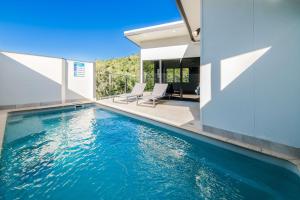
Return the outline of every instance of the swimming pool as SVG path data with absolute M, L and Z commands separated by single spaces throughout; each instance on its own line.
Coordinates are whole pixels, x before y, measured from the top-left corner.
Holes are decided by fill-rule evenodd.
M 252 158 L 183 134 L 103 109 L 92 105 L 81 109 L 68 108 L 16 114 L 10 115 L 7 120 L 3 149 L 0 162 L 0 199 L 299 199 L 300 193 L 300 177 L 284 168 Z

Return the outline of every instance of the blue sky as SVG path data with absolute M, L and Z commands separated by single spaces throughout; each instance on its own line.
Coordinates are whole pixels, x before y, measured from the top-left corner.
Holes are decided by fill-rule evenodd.
M 84 60 L 105 59 L 129 55 L 138 52 L 138 47 L 123 37 L 123 31 L 173 21 L 180 20 L 181 18 L 176 6 L 176 0 L 72 0 L 28 0 L 24 1 L 18 0 L 0 0 L 0 50 L 28 53 L 77 59 Z

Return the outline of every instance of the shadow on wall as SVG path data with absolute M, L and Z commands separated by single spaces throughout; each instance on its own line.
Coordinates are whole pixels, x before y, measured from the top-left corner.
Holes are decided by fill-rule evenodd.
M 296 138 L 298 138 L 298 124 L 297 119 L 299 119 L 300 107 L 298 103 L 300 99 L 296 91 L 300 91 L 299 86 L 295 78 L 297 70 L 291 60 L 297 57 L 294 55 L 289 55 L 290 59 L 277 60 L 282 51 L 282 47 L 276 42 L 273 46 L 269 46 L 259 49 L 225 58 L 220 58 L 218 63 L 214 62 L 201 66 L 201 87 L 201 97 L 200 106 L 202 114 L 204 113 L 204 124 L 214 127 L 268 140 L 279 143 L 296 147 L 299 146 Z M 285 64 L 283 60 L 288 60 Z M 288 136 L 283 133 L 289 133 Z
M 238 53 L 232 56 L 220 58 L 216 59 L 220 62 L 213 62 L 201 66 L 200 81 L 201 79 L 201 98 L 200 102 L 201 116 L 204 130 L 206 130 L 205 126 L 217 128 L 223 130 L 230 131 L 234 133 L 243 134 L 253 137 L 270 140 L 276 142 L 276 140 L 270 135 L 265 135 L 262 133 L 257 134 L 255 123 L 256 119 L 255 96 L 254 80 L 257 63 L 261 63 L 271 52 L 272 46 L 267 47 L 243 53 Z
M 235 81 L 239 83 L 239 79 L 242 79 L 243 74 L 246 74 L 248 69 L 250 70 L 251 66 L 254 64 L 269 51 L 273 47 L 267 47 L 265 48 L 256 50 L 224 59 L 222 59 L 218 65 L 214 65 L 214 68 L 220 69 L 217 71 L 219 79 L 217 85 L 219 85 L 218 90 L 221 92 L 227 88 L 229 91 L 232 83 L 233 85 Z M 204 86 L 201 98 L 201 103 L 200 108 L 204 108 L 212 99 L 212 63 L 201 66 L 203 74 L 201 78 L 202 82 Z
M 200 43 L 189 43 L 187 46 L 185 51 L 182 57 L 183 58 L 196 57 L 200 57 L 201 54 L 200 49 Z
M 251 136 L 272 140 L 272 137 L 267 137 L 263 135 L 255 135 L 255 101 L 254 80 L 256 64 L 263 61 L 265 57 L 271 52 L 272 47 L 270 46 L 265 48 L 257 49 L 243 53 L 239 53 L 229 57 L 217 58 L 218 62 L 211 63 L 201 66 L 200 81 L 201 79 L 201 92 L 200 109 L 201 109 L 203 125 L 209 126 Z
M 203 124 L 209 126 L 264 139 L 300 148 L 299 126 L 300 110 L 299 57 L 300 13 L 299 15 L 300 1 L 289 0 L 281 1 L 262 1 L 258 0 L 242 1 L 236 7 L 236 1 L 227 1 L 207 0 L 204 5 L 202 18 L 203 26 L 202 34 L 203 42 L 202 63 L 207 65 L 201 66 L 201 105 Z
M 12 58 L 8 56 L 3 53 L 0 53 L 0 71 L 1 69 L 0 78 L 0 105 L 4 106 L 9 105 L 17 105 L 41 103 L 62 103 L 62 64 L 61 66 L 62 60 L 60 59 L 55 60 L 61 65 L 52 66 L 54 67 L 43 70 L 43 62 L 34 63 L 35 66 L 30 66 L 20 62 L 16 59 Z M 71 94 L 81 99 L 85 99 L 84 97 L 71 90 L 67 89 L 66 93 Z M 45 76 L 47 72 L 51 76 Z

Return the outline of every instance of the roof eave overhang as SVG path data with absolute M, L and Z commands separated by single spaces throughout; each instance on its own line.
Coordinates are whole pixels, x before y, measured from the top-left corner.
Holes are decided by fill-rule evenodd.
M 138 46 L 141 47 L 142 41 L 136 40 L 133 38 L 132 37 L 144 34 L 150 34 L 154 32 L 159 31 L 169 30 L 171 29 L 185 27 L 185 24 L 183 20 L 179 21 L 163 24 L 137 29 L 132 30 L 124 32 L 124 37 L 125 37 L 129 40 L 134 43 Z M 170 38 L 170 37 L 163 37 L 161 38 L 157 38 L 157 40 L 163 39 L 166 38 Z M 150 39 L 152 40 L 144 40 L 146 41 L 150 41 L 155 39 Z M 183 35 L 180 35 L 177 37 L 181 36 Z M 188 33 L 185 34 L 188 35 Z M 171 38 L 173 37 L 175 36 L 172 36 Z
M 141 47 L 141 43 L 132 39 L 130 39 L 132 38 L 124 33 L 124 37 L 136 45 L 136 46 Z
M 200 40 L 195 37 L 193 33 L 196 31 L 199 36 L 200 32 L 200 27 L 196 30 L 192 30 L 191 27 L 190 23 L 185 10 L 184 8 L 181 0 L 176 0 L 177 5 L 182 17 L 183 18 L 189 33 L 190 37 L 193 42 L 199 42 Z

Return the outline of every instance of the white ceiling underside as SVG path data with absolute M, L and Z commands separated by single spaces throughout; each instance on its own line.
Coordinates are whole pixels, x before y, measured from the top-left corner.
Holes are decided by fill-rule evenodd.
M 187 22 L 191 29 L 192 34 L 193 33 L 198 29 L 202 27 L 200 27 L 201 14 L 200 16 L 201 8 L 201 0 L 180 0 L 183 8 L 184 13 L 181 13 L 186 16 L 186 24 Z M 197 41 L 201 40 L 200 39 L 200 33 L 197 37 L 194 33 L 193 35 L 194 39 Z
M 195 41 L 200 41 L 200 32 L 196 32 L 200 30 L 200 22 L 201 0 L 177 0 L 179 7 L 185 21 L 178 21 L 170 23 L 153 26 L 132 30 L 123 32 L 126 37 L 133 42 L 139 46 L 150 41 L 162 40 L 166 39 L 184 37 L 186 36 L 191 38 L 189 39 Z
M 182 21 L 178 21 L 176 22 L 175 22 L 153 26 L 148 27 L 124 32 L 124 34 L 127 38 L 135 43 L 140 46 L 142 42 L 165 39 L 170 38 L 180 37 L 183 36 L 187 36 L 189 35 L 188 30 L 184 22 Z

